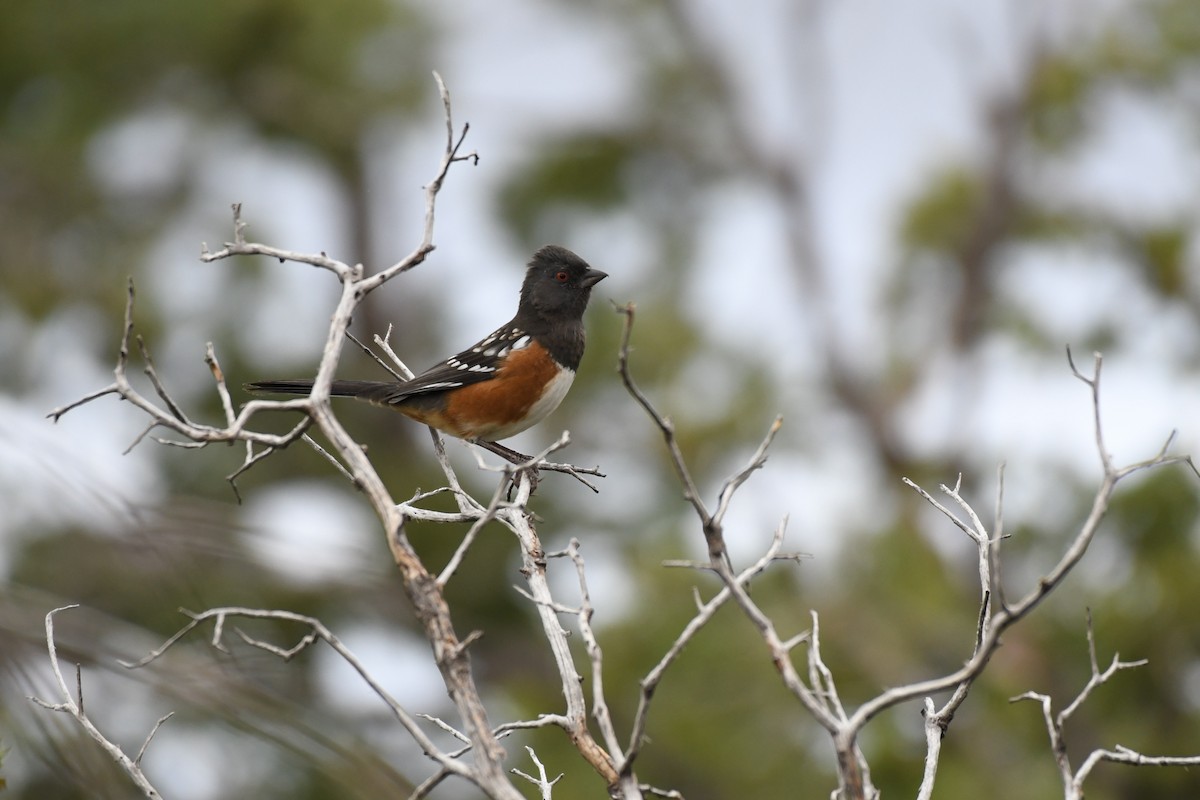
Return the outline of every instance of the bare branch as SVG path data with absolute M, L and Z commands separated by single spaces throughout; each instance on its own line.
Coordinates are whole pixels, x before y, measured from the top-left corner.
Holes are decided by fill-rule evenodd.
M 76 400 L 54 409 L 45 416 L 54 422 L 58 422 L 65 414 L 74 409 L 87 404 L 95 400 L 110 394 L 119 394 L 120 390 L 116 383 L 86 395 Z
M 1192 463 L 1190 456 L 1169 456 L 1164 448 L 1151 458 L 1117 470 L 1103 451 L 1103 434 L 1097 426 L 1096 439 L 1106 471 L 1094 496 L 1091 510 L 1057 563 L 1041 577 L 1030 591 L 1013 603 L 993 604 L 982 637 L 978 637 L 973 655 L 960 669 L 942 677 L 889 689 L 860 706 L 851 718 L 850 724 L 860 727 L 883 709 L 914 698 L 939 692 L 973 681 L 984 669 L 998 646 L 1003 632 L 1031 612 L 1059 585 L 1084 556 L 1106 515 L 1109 502 L 1119 481 L 1135 471 L 1179 463 Z M 1072 373 L 1090 387 L 1095 425 L 1099 426 L 1100 420 L 1098 391 L 1101 357 L 1097 354 L 1092 377 L 1082 375 L 1071 361 Z M 992 579 L 999 592 L 1003 588 Z
M 621 766 L 622 773 L 627 773 L 638 755 L 645 738 L 645 733 L 652 699 L 667 670 L 680 656 L 686 646 L 732 596 L 732 590 L 726 585 L 707 602 L 697 602 L 697 612 L 687 624 L 655 666 L 644 676 L 640 683 L 641 690 L 624 762 Z M 792 557 L 780 552 L 786 527 L 786 519 L 777 529 L 770 546 L 759 559 L 736 576 L 735 582 L 742 586 L 748 585 L 752 578 L 760 574 L 775 560 Z M 804 632 L 780 645 L 785 653 L 807 638 L 809 632 Z M 711 569 L 711 565 L 701 565 L 706 569 Z
M 775 420 L 748 467 L 726 481 L 717 515 L 712 515 L 699 497 L 695 483 L 677 442 L 673 425 L 654 405 L 633 380 L 629 370 L 630 343 L 635 307 L 632 303 L 616 309 L 626 317 L 619 354 L 618 371 L 628 392 L 656 424 L 663 436 L 677 476 L 684 488 L 684 494 L 699 518 L 709 554 L 712 569 L 717 572 L 739 607 L 760 633 L 784 684 L 808 711 L 832 735 L 838 759 L 840 791 L 847 797 L 856 798 L 876 795 L 865 761 L 856 743 L 858 727 L 851 726 L 832 686 L 832 675 L 820 668 L 819 649 L 814 657 L 810 646 L 811 687 L 801 678 L 790 658 L 790 650 L 796 638 L 785 640 L 779 635 L 773 622 L 750 596 L 733 571 L 726 552 L 721 520 L 732 493 L 760 463 L 781 422 L 779 418 Z M 780 525 L 776 537 L 781 539 L 784 526 Z M 636 745 L 635 740 L 631 744 L 631 752 Z
M 562 554 L 570 558 L 575 568 L 579 588 L 580 606 L 576 614 L 580 630 L 591 664 L 592 714 L 597 723 L 606 746 L 610 753 L 619 753 L 621 749 L 606 699 L 603 672 L 603 652 L 591 623 L 594 612 L 587 583 L 585 564 L 581 551 L 581 545 L 577 539 L 572 538 L 566 551 Z M 560 554 L 549 554 L 553 557 Z
M 318 641 L 322 641 L 355 670 L 363 681 L 389 708 L 397 720 L 413 738 L 425 753 L 449 773 L 472 778 L 468 766 L 455 760 L 437 748 L 414 719 L 402 706 L 369 672 L 361 661 L 319 619 L 289 611 L 234 607 L 218 607 L 198 613 L 185 612 L 191 618 L 188 623 L 140 661 L 128 666 L 142 667 L 159 658 L 185 636 L 201 624 L 211 621 L 214 625 L 210 644 L 223 651 L 228 651 L 222 640 L 226 623 L 232 617 L 284 620 L 306 626 L 310 629 L 293 645 L 285 647 L 252 637 L 241 631 L 236 631 L 241 640 L 249 645 L 273 654 L 284 660 L 289 660 Z
M 377 333 L 374 337 L 375 344 L 379 345 L 398 367 L 401 379 L 410 379 L 416 376 L 392 349 L 389 342 L 392 329 L 390 323 L 382 339 Z
M 205 360 L 208 365 L 213 376 L 226 418 L 227 424 L 231 424 L 236 416 L 223 372 L 216 356 L 213 342 L 207 342 Z
M 230 477 L 230 482 L 277 449 L 282 449 L 316 428 L 328 443 L 329 458 L 343 470 L 371 504 L 401 576 L 402 585 L 429 642 L 448 693 L 460 714 L 463 731 L 474 745 L 474 758 L 469 766 L 440 755 L 441 769 L 472 780 L 488 797 L 517 800 L 520 796 L 501 766 L 504 755 L 492 731 L 464 649 L 471 639 L 458 639 L 443 591 L 404 536 L 405 513 L 394 501 L 371 463 L 331 410 L 330 389 L 353 313 L 366 295 L 390 279 L 419 264 L 433 248 L 435 201 L 452 165 L 475 156 L 460 154 L 467 129 L 455 137 L 450 112 L 449 94 L 442 80 L 436 77 L 449 131 L 447 143 L 435 177 L 425 188 L 425 223 L 418 246 L 406 258 L 368 277 L 363 265 L 343 263 L 323 253 L 306 255 L 246 240 L 241 205 L 233 205 L 233 240 L 214 253 L 203 247 L 200 260 L 210 263 L 236 255 L 256 255 L 318 267 L 336 275 L 340 289 L 310 396 L 286 401 L 249 400 L 235 414 L 223 374 L 210 346 L 206 361 L 221 399 L 225 419 L 221 427 L 191 421 L 159 380 L 146 347 L 141 350 L 157 398 L 146 397 L 131 384 L 127 371 L 133 332 L 134 289 L 129 282 L 123 331 L 112 386 L 50 413 L 56 419 L 74 407 L 107 394 L 116 394 L 144 413 L 148 419 L 146 434 L 159 428 L 178 435 L 180 440 L 163 440 L 177 446 L 200 447 L 216 442 L 245 442 L 247 450 L 242 464 Z M 258 412 L 299 412 L 305 418 L 285 434 L 267 434 L 250 427 Z M 198 614 L 191 624 L 140 663 L 149 663 L 206 616 Z M 246 637 L 249 643 L 288 658 L 301 646 L 282 648 Z M 214 618 L 214 646 L 222 647 L 223 613 Z M 340 645 L 326 630 L 314 627 L 318 636 L 337 650 Z M 410 719 L 404 725 L 423 746 L 428 742 Z M 392 708 L 398 717 L 407 718 L 398 707 Z
M 534 474 L 543 471 L 553 471 L 570 475 L 595 493 L 599 493 L 599 488 L 581 476 L 585 474 L 606 477 L 598 468 L 588 468 L 567 464 L 546 461 L 545 457 L 549 454 L 565 447 L 570 443 L 569 431 L 564 431 L 558 440 L 534 456 L 527 456 L 496 442 L 475 439 L 471 443 L 499 456 L 518 470 L 532 470 Z M 533 484 L 536 490 L 537 481 L 535 477 Z M 487 468 L 481 460 L 481 468 Z
M 991 581 L 990 592 L 993 604 L 998 605 L 1001 609 L 1008 610 L 1008 605 L 1002 577 L 1002 562 L 1000 556 L 1000 548 L 1005 538 L 1003 510 L 1005 478 L 1005 464 L 1003 460 L 997 467 L 997 486 L 994 513 L 992 542 L 989 551 Z
M 62 701 L 58 703 L 51 703 L 36 697 L 29 697 L 31 701 L 49 710 L 65 713 L 74 718 L 91 739 L 97 742 L 131 779 L 144 796 L 152 800 L 161 800 L 161 796 L 142 771 L 140 761 L 143 753 L 165 718 L 159 720 L 141 748 L 136 759 L 130 759 L 121 747 L 109 740 L 94 724 L 86 714 L 84 708 L 82 678 L 80 670 L 76 665 L 76 688 L 78 701 L 72 698 L 60 666 L 54 632 L 54 615 L 80 607 L 74 604 L 53 609 L 45 616 L 45 632 L 49 659 L 57 687 Z
M 124 373 L 128 359 L 129 351 L 129 342 L 133 328 L 133 311 L 135 296 L 135 291 L 132 276 L 127 281 L 126 298 L 122 336 L 118 351 L 118 357 L 117 366 L 115 371 L 118 375 L 118 380 L 109 386 L 73 402 L 57 408 L 46 416 L 56 422 L 67 412 L 108 394 L 115 394 L 122 395 L 122 388 L 119 376 Z
M 486 524 L 495 519 L 496 514 L 500 507 L 505 494 L 505 482 L 501 480 L 498 484 L 488 505 L 482 512 L 478 514 L 449 561 L 437 577 L 437 585 L 444 588 L 465 557 L 466 553 Z
M 1044 722 L 1063 785 L 1065 800 L 1084 800 L 1083 785 L 1093 768 L 1102 761 L 1143 766 L 1200 766 L 1200 756 L 1147 756 L 1120 745 L 1114 750 L 1099 749 L 1092 751 L 1078 770 L 1073 773 L 1065 739 L 1065 724 L 1088 698 L 1093 690 L 1107 682 L 1119 671 L 1147 664 L 1146 659 L 1123 663 L 1115 653 L 1109 666 L 1101 672 L 1097 656 L 1092 618 L 1089 610 L 1087 614 L 1087 639 L 1091 675 L 1086 685 L 1065 709 L 1054 716 L 1052 699 L 1048 695 L 1030 691 L 1013 698 L 1009 701 L 1034 700 L 1040 704 Z
M 538 770 L 538 778 L 533 777 L 516 768 L 512 768 L 511 772 L 523 778 L 538 787 L 543 800 L 552 800 L 552 788 L 563 776 L 561 772 L 554 780 L 549 780 L 545 768 L 532 747 L 526 746 L 525 748 Z
M 839 695 L 831 672 L 821 657 L 819 619 L 816 611 L 810 611 L 812 626 L 808 637 L 809 645 L 809 683 L 818 698 L 821 698 L 826 708 L 842 723 L 846 722 L 847 716 Z
M 1076 781 L 1081 785 L 1089 775 L 1094 766 L 1103 761 L 1141 766 L 1200 766 L 1200 755 L 1194 756 L 1148 756 L 1118 744 L 1114 750 L 1099 749 L 1092 752 L 1080 768 L 1076 775 Z M 1082 793 L 1078 796 L 1082 798 Z
M 346 337 L 358 346 L 367 356 L 371 358 L 398 381 L 404 381 L 413 377 L 410 370 L 406 376 L 402 374 L 390 364 L 382 358 L 351 333 L 348 329 L 345 333 Z M 376 334 L 375 340 L 380 342 L 380 337 Z M 388 334 L 390 335 L 391 327 L 389 324 Z M 400 363 L 397 358 L 397 363 Z
M 1101 371 L 1103 360 L 1102 354 L 1098 352 L 1093 352 L 1093 369 L 1090 377 L 1082 373 L 1076 366 L 1071 349 L 1067 346 L 1066 353 L 1069 366 L 1074 376 L 1089 387 L 1092 395 L 1093 423 L 1095 441 L 1105 475 L 1112 474 L 1114 470 L 1111 457 L 1106 448 L 1104 441 L 1100 409 L 1100 389 Z
M 122 666 L 128 669 L 137 669 L 146 666 L 159 658 L 176 643 L 200 624 L 201 620 L 189 612 L 184 611 L 192 620 L 166 640 L 162 645 L 152 650 L 141 659 L 135 662 L 119 661 Z
M 497 512 L 497 519 L 515 533 L 520 544 L 522 571 L 552 653 L 567 706 L 561 718 L 563 728 L 580 754 L 604 779 L 611 788 L 620 778 L 613 758 L 592 736 L 587 724 L 587 706 L 567 637 L 557 617 L 557 605 L 552 596 L 547 578 L 547 558 L 526 509 L 532 486 L 529 471 L 518 471 L 517 476 L 517 495 L 513 503 Z
M 453 737 L 469 746 L 471 742 L 467 736 L 457 729 L 440 718 L 427 714 L 422 713 L 418 715 L 422 718 L 432 723 L 440 729 Z
M 443 105 L 446 128 L 446 139 L 441 164 L 433 179 L 425 186 L 425 214 L 424 231 L 421 241 L 413 251 L 403 259 L 361 282 L 360 287 L 364 295 L 396 276 L 420 264 L 434 248 L 433 239 L 436 199 L 453 164 L 462 161 L 470 161 L 474 164 L 478 164 L 478 155 L 474 153 L 459 154 L 469 130 L 469 124 L 463 125 L 460 133 L 456 134 L 453 121 L 450 94 L 440 74 L 434 71 L 433 76 L 437 84 Z
M 767 433 L 745 467 L 737 473 L 727 479 L 723 485 L 718 497 L 718 506 L 714 516 L 715 522 L 721 525 L 736 492 L 749 478 L 753 473 L 765 465 L 767 458 L 767 451 L 784 422 L 781 415 L 776 417 L 769 428 Z
M 314 630 L 306 634 L 293 646 L 284 648 L 250 636 L 240 629 L 234 629 L 244 643 L 275 655 L 284 661 L 289 661 L 318 640 L 318 633 Z
M 1100 671 L 1098 664 L 1091 611 L 1087 610 L 1087 638 L 1091 676 L 1088 682 L 1073 701 L 1059 714 L 1056 720 L 1057 726 L 1061 729 L 1070 718 L 1087 699 L 1095 688 L 1105 683 L 1113 677 L 1117 671 L 1133 668 L 1147 664 L 1149 660 L 1143 659 L 1132 662 L 1121 662 L 1118 653 L 1114 653 L 1112 662 L 1104 671 Z
M 700 497 L 699 492 L 676 440 L 673 423 L 659 412 L 633 379 L 629 369 L 630 343 L 636 308 L 635 304 L 629 303 L 624 306 L 618 306 L 614 309 L 626 318 L 618 356 L 618 371 L 628 392 L 643 409 L 660 430 L 666 443 L 672 464 L 684 490 L 684 498 L 692 505 L 704 528 L 707 536 L 713 520 Z
M 362 269 L 361 265 L 351 266 L 331 258 L 324 253 L 316 254 L 300 253 L 257 243 L 247 242 L 244 236 L 246 225 L 241 216 L 242 203 L 233 203 L 232 208 L 235 235 L 234 242 L 226 242 L 221 250 L 212 252 L 202 243 L 200 259 L 204 264 L 238 255 L 263 256 L 277 260 L 281 263 L 290 262 L 304 264 L 328 270 L 344 281 L 361 278 Z
M 948 508 L 935 498 L 927 491 L 907 477 L 902 477 L 901 481 L 915 490 L 931 505 L 944 515 L 957 527 L 978 543 L 979 535 L 970 525 L 960 519 Z M 940 488 L 946 493 L 951 494 L 951 490 L 943 484 Z
M 173 416 L 184 424 L 191 424 L 182 410 L 173 400 L 167 392 L 158 375 L 148 348 L 142 337 L 138 335 L 136 339 L 139 351 L 144 361 L 145 365 L 143 372 L 147 376 L 156 392 Z M 210 352 L 211 354 L 211 343 L 209 343 Z
M 775 428 L 764 441 L 750 467 L 726 482 L 716 514 L 711 514 L 697 495 L 696 485 L 679 449 L 671 421 L 660 413 L 632 379 L 628 365 L 634 305 L 616 308 L 626 319 L 617 367 L 627 391 L 657 425 L 666 443 L 675 472 L 702 525 L 710 556 L 709 567 L 719 574 L 739 606 L 762 635 L 785 684 L 833 738 L 839 766 L 838 797 L 861 798 L 877 794 L 870 780 L 867 764 L 857 744 L 857 736 L 865 724 L 884 709 L 914 698 L 953 688 L 952 696 L 939 711 L 928 696 L 925 702 L 927 752 L 925 773 L 918 796 L 928 798 L 932 793 L 942 737 L 974 681 L 990 661 L 1004 631 L 1033 610 L 1065 577 L 1084 555 L 1107 511 L 1108 503 L 1119 479 L 1136 471 L 1174 463 L 1186 463 L 1200 476 L 1191 457 L 1168 456 L 1171 437 L 1155 457 L 1117 470 L 1105 448 L 1099 405 L 1101 358 L 1097 353 L 1092 376 L 1082 375 L 1071 360 L 1071 371 L 1091 389 L 1096 442 L 1105 471 L 1090 513 L 1057 563 L 1040 579 L 1035 587 L 1013 604 L 1008 603 L 999 574 L 999 547 L 1002 541 L 1003 466 L 998 470 L 995 534 L 991 536 L 973 507 L 961 494 L 961 474 L 955 486 L 940 488 L 958 504 L 966 520 L 911 481 L 904 480 L 973 540 L 977 548 L 981 601 L 977 612 L 973 654 L 962 668 L 942 677 L 885 690 L 848 715 L 842 705 L 831 673 L 821 659 L 816 617 L 809 641 L 809 670 L 807 685 L 797 674 L 787 655 L 795 641 L 782 642 L 772 623 L 738 583 L 724 555 L 722 520 L 731 494 L 759 464 Z M 1135 665 L 1115 660 L 1103 674 L 1095 668 L 1093 681 L 1102 682 L 1116 670 Z M 630 745 L 630 754 L 636 754 L 637 739 Z M 1090 688 L 1077 700 L 1081 703 Z
M 139 750 L 137 755 L 134 760 L 134 763 L 140 765 L 141 761 L 153 738 L 158 732 L 162 725 L 176 713 L 172 711 L 163 716 L 158 719 Z
M 917 800 L 930 800 L 936 779 L 937 771 L 940 759 L 940 750 L 945 731 L 935 718 L 936 711 L 932 698 L 926 697 L 923 704 L 922 715 L 925 722 L 926 750 L 922 780 L 918 790 Z

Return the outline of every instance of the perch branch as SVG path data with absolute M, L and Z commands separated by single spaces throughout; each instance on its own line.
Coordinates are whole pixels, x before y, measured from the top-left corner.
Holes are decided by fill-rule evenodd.
M 425 223 L 418 247 L 400 261 L 367 277 L 363 265 L 343 263 L 324 254 L 304 254 L 248 241 L 240 203 L 233 206 L 233 240 L 214 253 L 203 246 L 200 259 L 207 263 L 239 255 L 255 255 L 326 269 L 337 277 L 341 289 L 331 318 L 313 389 L 308 397 L 283 401 L 250 400 L 235 415 L 225 394 L 225 380 L 211 346 L 205 358 L 217 384 L 226 418 L 222 427 L 191 422 L 158 379 L 146 349 L 142 352 L 158 402 L 143 395 L 129 382 L 128 365 L 133 329 L 134 288 L 131 281 L 126 302 L 124 327 L 112 386 L 50 413 L 55 420 L 77 406 L 108 394 L 118 394 L 149 417 L 147 432 L 162 429 L 179 435 L 184 441 L 170 443 L 190 447 L 220 442 L 246 442 L 245 462 L 230 478 L 235 478 L 268 455 L 291 444 L 316 427 L 328 443 L 329 450 L 370 503 L 380 521 L 388 546 L 400 573 L 402 585 L 431 648 L 448 693 L 461 718 L 463 731 L 473 744 L 474 758 L 469 766 L 447 760 L 441 766 L 474 782 L 488 797 L 516 800 L 521 796 L 502 767 L 503 752 L 492 731 L 465 651 L 472 638 L 460 639 L 454 629 L 449 607 L 435 576 L 431 575 L 404 535 L 405 513 L 396 505 L 367 456 L 333 414 L 329 392 L 353 313 L 366 295 L 394 277 L 421 263 L 432 248 L 436 200 L 452 165 L 474 157 L 460 153 L 467 129 L 455 135 L 449 93 L 440 77 L 435 75 L 449 131 L 445 150 L 433 180 L 425 188 Z M 262 412 L 299 412 L 305 418 L 285 434 L 275 435 L 250 429 L 255 415 Z M 215 620 L 217 647 L 224 617 Z M 249 641 L 260 648 L 267 643 Z M 409 730 L 417 738 L 415 726 Z

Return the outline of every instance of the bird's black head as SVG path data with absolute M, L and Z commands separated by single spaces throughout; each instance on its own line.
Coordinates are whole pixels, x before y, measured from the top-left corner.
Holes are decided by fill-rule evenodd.
M 565 248 L 554 245 L 548 245 L 539 249 L 533 256 L 529 264 L 521 292 L 520 308 L 522 314 L 546 320 L 581 319 L 590 297 L 592 287 L 608 274 L 592 268 L 581 258 Z

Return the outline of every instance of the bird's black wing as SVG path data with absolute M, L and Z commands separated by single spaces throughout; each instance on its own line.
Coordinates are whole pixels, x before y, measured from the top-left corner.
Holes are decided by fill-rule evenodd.
M 494 331 L 472 346 L 436 365 L 407 382 L 397 385 L 387 400 L 392 402 L 408 397 L 439 392 L 492 379 L 510 352 L 528 347 L 533 339 L 520 328 L 510 323 Z

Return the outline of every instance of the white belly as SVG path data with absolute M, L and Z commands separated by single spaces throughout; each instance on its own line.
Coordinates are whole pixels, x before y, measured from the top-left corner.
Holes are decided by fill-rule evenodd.
M 542 421 L 559 406 L 573 383 L 575 375 L 573 370 L 561 369 L 556 376 L 546 387 L 540 398 L 533 404 L 525 418 L 519 422 L 497 427 L 494 431 L 490 431 L 481 438 L 493 441 L 502 440 L 522 432 Z

